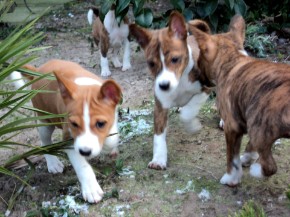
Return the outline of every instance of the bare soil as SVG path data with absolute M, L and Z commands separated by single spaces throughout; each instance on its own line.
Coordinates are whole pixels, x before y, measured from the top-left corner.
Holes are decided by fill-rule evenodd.
M 172 110 L 170 114 L 168 135 L 167 140 L 169 148 L 169 162 L 167 170 L 161 171 L 151 170 L 146 167 L 152 156 L 152 143 L 153 137 L 152 128 L 146 133 L 123 140 L 120 149 L 120 154 L 117 160 L 123 159 L 123 167 L 130 171 L 126 174 L 120 175 L 116 174 L 116 161 L 104 155 L 90 161 L 96 169 L 96 176 L 105 192 L 110 193 L 117 191 L 118 195 L 109 195 L 98 204 L 88 204 L 88 210 L 79 212 L 68 207 L 61 210 L 59 201 L 67 195 L 73 195 L 78 204 L 87 204 L 81 199 L 78 180 L 69 162 L 63 159 L 67 166 L 63 174 L 52 175 L 47 172 L 46 163 L 42 160 L 36 163 L 35 171 L 29 180 L 30 186 L 26 186 L 17 198 L 11 216 L 62 216 L 66 212 L 71 216 L 203 216 L 209 217 L 220 216 L 232 216 L 242 208 L 244 204 L 251 200 L 263 208 L 267 216 L 278 217 L 285 217 L 290 216 L 290 203 L 285 194 L 290 182 L 290 145 L 289 140 L 283 139 L 282 144 L 274 147 L 273 151 L 278 167 L 278 172 L 273 176 L 264 180 L 258 180 L 249 176 L 248 169 L 245 167 L 242 182 L 238 187 L 232 188 L 219 184 L 219 180 L 226 170 L 226 152 L 225 141 L 223 133 L 218 127 L 219 116 L 214 108 L 214 101 L 209 101 L 199 114 L 204 128 L 198 133 L 193 135 L 185 133 L 183 127 L 179 122 L 176 110 Z M 38 53 L 39 58 L 32 63 L 38 66 L 51 59 L 56 58 L 68 60 L 78 63 L 90 71 L 100 75 L 98 47 L 91 48 L 90 26 L 88 25 L 86 15 L 89 3 L 80 2 L 64 9 L 52 12 L 37 24 L 37 28 L 45 30 L 45 38 L 40 45 L 52 47 Z M 122 121 L 126 120 L 127 111 L 146 109 L 150 115 L 140 115 L 136 120 L 144 119 L 148 124 L 153 125 L 153 80 L 148 71 L 143 52 L 138 50 L 137 44 L 132 40 L 131 45 L 132 68 L 125 72 L 111 67 L 113 77 L 123 88 L 124 100 L 121 106 L 123 113 Z M 4 216 L 10 198 L 21 185 L 20 181 L 12 177 L 0 175 L 0 216 Z M 22 131 L 14 140 L 36 145 L 40 143 L 36 130 Z M 15 153 L 22 153 L 23 149 L 0 152 L 0 159 L 2 163 Z M 13 171 L 24 179 L 31 169 L 27 166 Z M 204 189 L 209 193 L 209 197 L 204 197 L 200 194 Z M 42 204 L 46 201 L 50 201 L 52 205 L 48 208 Z M 162 5 L 156 3 L 154 7 L 157 12 Z M 246 137 L 243 141 L 243 148 L 247 141 Z M 57 133 L 55 140 L 60 139 Z

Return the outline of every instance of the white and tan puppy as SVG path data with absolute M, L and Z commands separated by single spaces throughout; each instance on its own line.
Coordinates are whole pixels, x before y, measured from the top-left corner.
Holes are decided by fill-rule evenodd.
M 35 108 L 55 114 L 68 114 L 66 118 L 49 119 L 41 120 L 41 123 L 61 123 L 63 124 L 44 126 L 38 128 L 42 145 L 47 145 L 52 143 L 52 134 L 57 127 L 63 129 L 63 140 L 74 138 L 74 149 L 65 150 L 75 170 L 81 184 L 82 194 L 84 199 L 91 203 L 97 202 L 102 199 L 103 192 L 96 179 L 93 169 L 87 161 L 87 158 L 91 158 L 97 156 L 105 148 L 109 149 L 112 155 L 118 154 L 118 134 L 117 124 L 116 107 L 121 97 L 121 90 L 118 84 L 112 80 L 102 80 L 92 73 L 86 70 L 76 63 L 60 60 L 51 60 L 38 68 L 28 65 L 23 67 L 40 73 L 54 73 L 56 80 L 50 80 L 42 79 L 32 84 L 32 89 L 43 89 L 53 91 L 53 93 L 39 93 L 31 100 Z M 47 163 L 48 171 L 52 173 L 62 173 L 64 166 L 60 160 L 55 156 L 46 154 L 45 156 Z M 40 112 L 36 114 L 39 116 L 44 115 Z M 113 135 L 108 137 L 111 133 Z
M 181 107 L 180 118 L 185 125 L 186 130 L 190 132 L 196 132 L 202 127 L 197 117 L 200 108 L 208 97 L 208 90 L 204 89 L 199 79 L 200 73 L 196 64 L 199 54 L 199 50 L 198 45 L 193 36 L 188 36 L 186 24 L 182 15 L 177 12 L 173 12 L 170 17 L 168 28 L 164 28 L 159 30 L 151 30 L 140 27 L 135 24 L 130 24 L 130 34 L 132 34 L 143 49 L 148 66 L 155 80 L 154 83 L 155 103 L 154 112 L 154 125 L 153 158 L 148 167 L 154 169 L 166 169 L 167 165 L 167 149 L 166 136 L 167 128 L 168 110 L 173 107 Z M 205 29 L 202 20 L 195 24 L 200 27 L 204 31 L 209 31 L 209 28 Z
M 99 11 L 96 7 L 92 7 L 88 12 L 88 20 L 92 28 L 92 33 L 95 44 L 100 47 L 100 52 L 101 60 L 100 58 L 101 70 L 101 76 L 110 76 L 111 72 L 109 68 L 108 53 L 110 47 L 113 48 L 113 52 L 112 61 L 115 68 L 122 67 L 122 71 L 125 71 L 131 68 L 130 57 L 130 44 L 128 39 L 129 33 L 128 20 L 126 16 L 123 21 L 122 20 L 119 26 L 115 16 L 115 5 L 113 5 L 109 12 L 105 16 L 103 24 L 99 16 Z M 123 46 L 124 52 L 123 59 L 123 63 L 120 62 L 118 56 L 119 49 Z

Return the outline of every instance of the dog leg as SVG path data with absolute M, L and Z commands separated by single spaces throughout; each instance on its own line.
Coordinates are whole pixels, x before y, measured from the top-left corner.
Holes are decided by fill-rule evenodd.
M 44 156 L 46 160 L 47 164 L 48 171 L 51 173 L 62 173 L 63 171 L 64 166 L 62 162 L 57 157 L 53 155 L 45 154 Z M 43 146 L 47 145 L 52 144 L 52 142 L 51 137 L 54 131 L 55 127 L 53 126 L 42 126 L 37 128 L 40 136 L 41 141 L 41 145 Z
M 124 41 L 124 48 L 123 63 L 122 71 L 125 71 L 131 68 L 130 57 L 130 43 L 128 39 L 126 38 Z
M 240 157 L 242 165 L 242 166 L 247 167 L 248 167 L 259 158 L 259 155 L 254 149 L 251 141 L 249 141 L 245 149 L 245 150 L 244 154 Z
M 257 148 L 258 146 L 259 160 L 259 161 L 251 165 L 250 170 L 250 175 L 257 178 L 262 178 L 265 176 L 270 176 L 276 173 L 277 172 L 277 168 L 276 163 L 273 157 L 271 152 L 272 142 L 269 144 L 265 144 L 264 145 L 265 141 L 262 143 L 258 143 Z
M 115 46 L 113 49 L 113 52 L 112 61 L 115 68 L 118 68 L 122 66 L 121 62 L 119 61 L 118 54 L 118 50 Z
M 197 117 L 198 114 L 201 107 L 205 102 L 207 100 L 208 96 L 209 95 L 204 92 L 202 92 L 202 93 L 194 95 L 190 101 L 181 109 L 180 116 L 181 121 L 184 123 L 185 127 L 188 132 L 193 133 L 199 131 L 202 127 L 202 126 Z
M 242 134 L 240 133 L 235 132 L 231 131 L 225 131 L 226 140 L 227 146 L 227 173 L 224 174 L 220 181 L 221 184 L 225 184 L 229 186 L 235 186 L 239 183 L 241 182 L 241 178 L 243 173 L 242 171 L 242 167 L 239 155 L 239 152 L 242 138 Z
M 85 200 L 91 203 L 95 203 L 99 202 L 102 198 L 104 193 L 97 181 L 94 172 L 92 168 L 85 158 L 75 151 L 76 150 L 69 149 L 66 152 L 71 163 L 74 168 L 75 171 L 81 184 L 82 195 L 83 195 L 84 200 Z
M 101 76 L 106 77 L 110 76 L 111 74 L 111 72 L 109 68 L 109 62 L 107 56 L 109 48 L 109 42 L 107 33 L 103 33 L 101 36 L 100 41 L 100 47 L 101 63 L 100 62 L 101 68 Z
M 168 114 L 168 109 L 163 109 L 159 101 L 156 96 L 155 98 L 154 117 L 154 129 L 153 150 L 153 158 L 151 162 L 148 165 L 149 168 L 158 170 L 165 169 L 166 169 L 167 161 L 167 153 L 166 134 L 166 130 Z

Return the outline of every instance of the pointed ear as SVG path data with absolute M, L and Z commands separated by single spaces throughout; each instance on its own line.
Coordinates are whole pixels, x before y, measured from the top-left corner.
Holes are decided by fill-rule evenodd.
M 98 98 L 102 100 L 104 100 L 108 102 L 112 102 L 115 105 L 117 105 L 121 99 L 122 95 L 121 89 L 120 87 L 115 81 L 111 80 L 107 80 L 102 84 L 101 89 Z
M 210 35 L 204 32 L 197 28 L 196 27 L 195 25 L 191 25 L 189 22 L 188 28 L 189 32 L 193 35 L 198 43 L 199 48 L 204 51 L 207 51 L 207 46 L 208 44 L 211 40 Z
M 57 80 L 60 91 L 60 93 L 63 99 L 65 104 L 69 104 L 67 103 L 72 100 L 74 97 L 73 93 L 75 93 L 76 87 L 75 85 L 64 76 L 61 74 L 63 73 L 53 72 Z
M 173 11 L 170 16 L 169 21 L 169 31 L 170 35 L 178 38 L 182 40 L 185 40 L 187 37 L 187 32 L 185 20 L 183 16 L 183 15 L 176 11 Z
M 211 34 L 211 32 L 210 28 L 206 22 L 198 19 L 194 19 L 196 20 L 192 20 L 188 22 L 188 25 L 195 27 L 203 32 L 210 34 Z
M 138 43 L 142 48 L 143 49 L 145 49 L 149 43 L 149 40 L 150 42 L 152 36 L 151 35 L 150 31 L 135 24 L 130 24 L 129 28 L 131 36 L 132 34 L 135 39 L 136 39 Z
M 246 27 L 245 22 L 242 16 L 240 15 L 235 15 L 231 20 L 230 24 L 229 25 L 229 32 L 231 32 L 233 36 L 233 40 L 242 48 L 245 40 L 245 29 Z

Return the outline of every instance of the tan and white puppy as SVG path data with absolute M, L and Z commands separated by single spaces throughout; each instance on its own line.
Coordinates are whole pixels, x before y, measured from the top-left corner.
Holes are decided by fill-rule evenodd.
M 99 16 L 99 11 L 96 7 L 92 7 L 88 12 L 88 21 L 91 26 L 92 24 L 92 33 L 95 44 L 100 47 L 100 54 L 101 76 L 110 76 L 111 72 L 109 68 L 108 53 L 110 47 L 113 48 L 113 52 L 112 61 L 115 68 L 122 67 L 122 71 L 125 71 L 131 68 L 130 57 L 130 44 L 128 38 L 129 34 L 128 19 L 126 16 L 123 21 L 122 20 L 119 26 L 115 16 L 115 6 L 113 5 L 109 12 L 105 16 L 103 24 Z M 118 56 L 118 53 L 122 45 L 124 50 L 123 59 L 123 63 L 120 63 Z
M 63 139 L 66 140 L 70 138 L 74 138 L 74 149 L 65 150 L 75 170 L 81 184 L 82 194 L 84 199 L 91 203 L 100 201 L 103 195 L 103 192 L 96 179 L 93 169 L 87 161 L 87 158 L 91 158 L 99 155 L 102 150 L 106 148 L 114 155 L 118 153 L 118 136 L 116 107 L 121 97 L 121 90 L 118 84 L 112 80 L 102 80 L 92 73 L 86 70 L 76 63 L 60 60 L 52 60 L 37 68 L 27 65 L 23 68 L 42 73 L 54 73 L 56 80 L 50 80 L 42 79 L 32 84 L 32 89 L 43 89 L 53 91 L 53 93 L 38 93 L 32 100 L 33 106 L 38 109 L 55 114 L 68 114 L 66 118 L 49 119 L 41 120 L 41 123 L 64 123 L 62 124 L 38 127 L 38 129 L 42 145 L 47 145 L 53 143 L 51 138 L 55 128 L 61 128 L 63 131 Z M 64 166 L 60 160 L 55 156 L 46 154 L 45 156 L 47 163 L 48 171 L 52 173 L 62 173 Z M 40 112 L 36 115 L 42 116 Z M 113 135 L 108 137 L 109 133 Z
M 221 179 L 220 183 L 234 186 L 241 182 L 242 174 L 242 166 L 250 166 L 250 175 L 260 178 L 266 176 L 270 176 L 276 173 L 277 167 L 271 151 L 272 144 L 279 138 L 290 138 L 290 104 L 288 100 L 290 91 L 290 66 L 286 64 L 275 63 L 250 57 L 240 51 L 245 39 L 245 24 L 244 20 L 241 16 L 237 15 L 232 18 L 228 33 L 214 35 L 210 35 L 201 31 L 193 26 L 189 26 L 189 30 L 194 36 L 198 42 L 200 50 L 200 55 L 198 61 L 198 65 L 204 77 L 216 84 L 217 96 L 217 105 L 221 116 L 224 121 L 224 129 L 227 146 L 227 171 Z M 240 158 L 239 154 L 242 137 L 247 133 L 249 137 L 249 141 L 246 147 L 244 155 Z
M 140 27 L 135 24 L 130 24 L 130 32 L 136 39 L 144 51 L 148 67 L 155 79 L 154 84 L 155 101 L 154 114 L 154 125 L 153 158 L 148 167 L 154 169 L 166 169 L 167 163 L 167 151 L 166 136 L 167 128 L 168 110 L 173 107 L 181 107 L 180 118 L 185 125 L 187 131 L 191 132 L 195 132 L 202 128 L 197 116 L 201 105 L 205 102 L 208 97 L 208 92 L 203 89 L 202 85 L 198 79 L 200 74 L 196 64 L 199 54 L 199 48 L 193 36 L 188 36 L 186 24 L 182 15 L 177 12 L 173 12 L 170 17 L 168 28 L 164 28 L 159 30 L 151 30 Z M 206 24 L 204 26 L 201 20 L 197 25 L 208 28 L 203 31 L 210 31 Z

